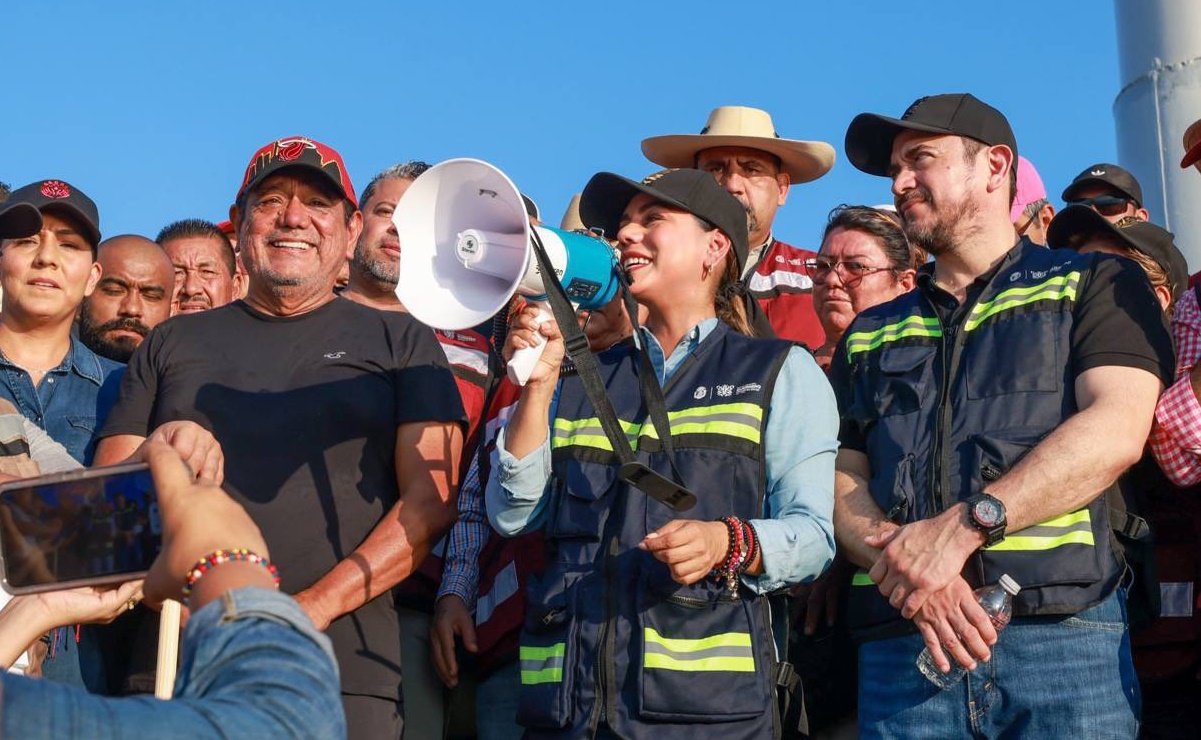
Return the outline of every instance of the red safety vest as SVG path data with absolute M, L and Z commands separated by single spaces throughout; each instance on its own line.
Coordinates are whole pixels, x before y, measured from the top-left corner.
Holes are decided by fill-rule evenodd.
M 1141 513 L 1150 525 L 1153 538 L 1160 600 L 1160 616 L 1148 626 L 1132 632 L 1132 653 L 1137 674 L 1141 680 L 1148 681 L 1196 675 L 1201 662 L 1201 487 L 1178 488 L 1163 480 L 1157 489 L 1143 492 Z
M 765 249 L 753 271 L 745 280 L 749 292 L 759 303 L 779 338 L 802 342 L 814 351 L 825 343 L 826 337 L 814 307 L 812 294 L 814 282 L 804 264 L 806 260 L 816 257 L 817 253 L 791 246 L 774 238 Z

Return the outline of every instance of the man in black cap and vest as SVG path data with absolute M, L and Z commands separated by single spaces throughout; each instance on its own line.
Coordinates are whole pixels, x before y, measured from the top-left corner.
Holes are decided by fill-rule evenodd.
M 853 583 L 849 617 L 860 638 L 860 729 L 865 737 L 906 736 L 1134 737 L 1138 726 L 1138 692 L 1130 659 L 1121 555 L 1112 548 L 1104 492 L 1142 453 L 1158 394 L 1172 371 L 1172 346 L 1155 295 L 1137 264 L 1114 256 L 1042 249 L 1016 237 L 1009 216 L 1015 186 L 1016 140 L 1004 115 L 969 94 L 920 98 L 898 119 L 865 113 L 855 118 L 846 135 L 847 156 L 860 171 L 890 178 L 897 208 L 910 238 L 936 258 L 919 273 L 918 289 L 860 314 L 849 328 L 830 371 L 843 419 L 836 477 L 836 531 L 841 547 L 863 570 Z M 1000 636 L 972 591 L 996 583 L 1005 574 L 1024 587 L 1015 599 L 1013 621 Z M 970 667 L 965 679 L 939 692 L 913 664 L 926 647 L 940 669 Z

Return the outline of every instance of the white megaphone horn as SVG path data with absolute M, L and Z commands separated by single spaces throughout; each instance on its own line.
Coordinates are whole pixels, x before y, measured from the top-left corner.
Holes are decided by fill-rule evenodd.
M 535 230 L 567 295 L 576 308 L 596 309 L 605 305 L 616 295 L 618 288 L 616 253 L 606 241 L 590 235 L 531 225 L 518 189 L 502 171 L 484 161 L 463 158 L 438 163 L 414 180 L 401 198 L 393 215 L 401 246 L 401 266 L 396 295 L 408 311 L 421 322 L 438 329 L 457 330 L 478 326 L 506 307 L 515 292 L 540 305 L 539 322 L 551 318 L 541 271 L 534 256 L 531 233 Z M 507 365 L 509 378 L 524 386 L 543 351 L 545 340 L 538 346 L 517 351 Z

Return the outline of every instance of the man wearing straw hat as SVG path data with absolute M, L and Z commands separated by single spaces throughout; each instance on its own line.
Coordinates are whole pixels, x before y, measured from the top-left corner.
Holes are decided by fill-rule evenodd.
M 817 253 L 786 244 L 773 236 L 772 228 L 776 212 L 785 203 L 792 184 L 814 181 L 831 170 L 836 153 L 829 143 L 780 138 L 767 111 L 739 106 L 725 106 L 714 109 L 700 134 L 655 136 L 642 141 L 642 152 L 652 162 L 667 167 L 693 167 L 709 172 L 747 208 L 750 251 L 743 274 L 745 286 L 759 303 L 777 335 L 816 348 L 824 343 L 825 335 L 812 304 L 813 281 L 804 264 Z

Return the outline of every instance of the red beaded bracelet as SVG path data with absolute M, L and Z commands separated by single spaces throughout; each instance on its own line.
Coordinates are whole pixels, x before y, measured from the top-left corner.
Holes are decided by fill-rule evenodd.
M 181 594 L 186 599 L 190 596 L 197 581 L 210 570 L 224 563 L 238 561 L 247 562 L 263 566 L 273 576 L 276 588 L 280 586 L 280 576 L 278 568 L 266 558 L 244 548 L 239 548 L 230 550 L 217 550 L 203 557 L 188 571 L 186 581 Z
M 737 592 L 738 576 L 745 568 L 747 550 L 740 520 L 735 517 L 727 516 L 719 520 L 726 526 L 728 533 L 728 550 L 720 565 L 712 571 L 713 577 L 720 582 L 724 580 L 727 587 L 732 593 Z

